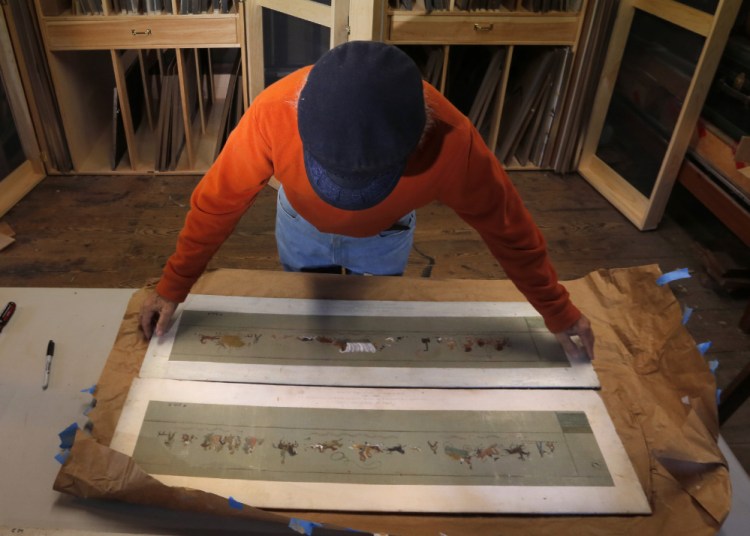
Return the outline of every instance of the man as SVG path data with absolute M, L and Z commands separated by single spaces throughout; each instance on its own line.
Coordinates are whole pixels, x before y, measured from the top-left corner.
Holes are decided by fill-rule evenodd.
M 436 200 L 445 204 L 478 231 L 504 270 L 540 314 L 568 353 L 576 356 L 580 349 L 571 337 L 578 336 L 589 356 L 593 357 L 593 335 L 588 319 L 571 303 L 548 258 L 545 242 L 509 179 L 470 121 L 422 79 L 414 62 L 398 48 L 381 43 L 360 41 L 343 44 L 327 52 L 314 66 L 301 69 L 270 86 L 257 97 L 230 136 L 224 149 L 193 192 L 190 209 L 173 255 L 169 259 L 154 293 L 147 298 L 141 310 L 141 326 L 147 338 L 154 333 L 163 335 L 174 312 L 215 253 L 272 175 L 280 182 L 277 207 L 276 235 L 281 262 L 286 270 L 302 271 L 341 266 L 354 274 L 399 275 L 404 272 L 413 238 L 416 209 Z

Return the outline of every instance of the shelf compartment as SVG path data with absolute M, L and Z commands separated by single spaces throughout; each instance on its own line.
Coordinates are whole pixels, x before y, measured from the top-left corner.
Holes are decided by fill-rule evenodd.
M 65 134 L 70 150 L 74 168 L 78 172 L 102 172 L 109 169 L 109 145 L 111 141 L 112 92 L 116 85 L 112 65 L 111 55 L 109 51 L 85 51 L 76 53 L 66 52 L 50 53 L 50 66 L 64 127 Z

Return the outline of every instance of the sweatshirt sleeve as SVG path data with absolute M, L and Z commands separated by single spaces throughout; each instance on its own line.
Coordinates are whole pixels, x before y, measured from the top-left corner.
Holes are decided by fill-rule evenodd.
M 535 308 L 542 315 L 549 330 L 555 332 L 563 331 L 573 325 L 581 316 L 580 311 L 572 304 L 567 291 L 559 282 L 548 255 L 546 242 L 505 171 L 484 143 L 476 129 L 468 126 L 469 147 L 460 166 L 464 168 L 443 183 L 440 194 L 440 200 L 455 210 L 459 216 L 478 232 L 507 275 Z
M 204 271 L 213 255 L 232 232 L 240 219 L 273 174 L 271 150 L 261 133 L 259 114 L 255 101 L 230 135 L 218 158 L 198 184 L 191 197 L 190 209 L 178 238 L 175 252 L 170 257 L 165 265 L 161 279 L 156 288 L 157 293 L 163 297 L 176 302 L 183 302 L 192 286 Z

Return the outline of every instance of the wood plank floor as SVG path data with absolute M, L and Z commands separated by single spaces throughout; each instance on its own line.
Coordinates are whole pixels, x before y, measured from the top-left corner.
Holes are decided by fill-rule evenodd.
M 161 268 L 172 251 L 198 177 L 103 177 L 48 177 L 3 218 L 16 232 L 16 243 L 0 252 L 0 286 L 137 288 L 160 275 Z M 566 177 L 542 172 L 517 172 L 510 175 L 547 239 L 551 255 L 562 280 L 579 278 L 598 268 L 625 267 L 657 263 L 663 271 L 688 267 L 694 277 L 670 284 L 680 302 L 696 311 L 687 326 L 697 342 L 712 341 L 707 359 L 718 360 L 717 383 L 723 389 L 750 360 L 750 335 L 744 334 L 736 326 L 749 298 L 723 293 L 707 275 L 700 258 L 703 247 L 723 251 L 747 267 L 750 263 L 750 252 L 684 191 L 677 190 L 671 199 L 667 215 L 657 231 L 639 232 L 576 174 Z M 418 211 L 418 226 L 407 275 L 418 277 L 461 278 L 504 278 L 503 273 L 475 232 L 445 207 L 435 203 Z M 275 191 L 266 189 L 213 260 L 208 269 L 220 267 L 279 270 L 273 228 L 275 213 Z M 750 469 L 750 401 L 722 427 L 722 434 L 746 469 Z

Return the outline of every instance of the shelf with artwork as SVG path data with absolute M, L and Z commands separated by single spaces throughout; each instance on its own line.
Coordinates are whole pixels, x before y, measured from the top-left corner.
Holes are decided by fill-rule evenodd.
M 399 46 L 413 57 L 422 70 L 424 78 L 432 84 L 471 120 L 500 160 L 510 169 L 559 169 L 569 167 L 572 151 L 567 145 L 576 141 L 582 121 L 574 121 L 582 110 L 576 106 L 585 86 L 586 62 L 593 64 L 585 45 L 601 43 L 601 28 L 606 26 L 611 9 L 585 0 L 550 2 L 520 1 L 390 0 L 385 8 L 383 35 L 386 42 Z
M 160 172 L 189 173 L 204 172 L 212 163 L 216 153 L 248 103 L 245 69 L 244 3 L 231 1 L 145 0 L 132 1 L 116 0 L 91 1 L 35 0 L 35 6 L 60 115 L 75 173 L 111 174 Z

